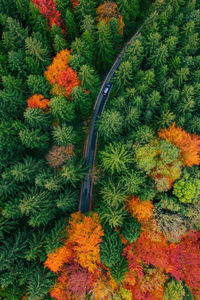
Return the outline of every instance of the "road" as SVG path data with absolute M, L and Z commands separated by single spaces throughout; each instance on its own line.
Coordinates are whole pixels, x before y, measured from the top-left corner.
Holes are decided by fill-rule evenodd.
M 96 99 L 93 112 L 92 119 L 86 145 L 85 158 L 89 168 L 88 174 L 85 177 L 81 185 L 80 197 L 79 206 L 79 211 L 85 213 L 91 210 L 91 202 L 93 186 L 93 182 L 91 174 L 95 161 L 96 150 L 97 144 L 98 134 L 97 129 L 95 126 L 97 120 L 104 110 L 105 105 L 110 93 L 111 89 L 107 95 L 103 95 L 103 91 L 105 87 L 111 80 L 123 57 L 127 48 L 138 35 L 142 27 L 140 27 L 138 31 L 134 34 L 124 47 L 116 59 L 110 70 L 106 76 L 103 82 L 99 93 Z

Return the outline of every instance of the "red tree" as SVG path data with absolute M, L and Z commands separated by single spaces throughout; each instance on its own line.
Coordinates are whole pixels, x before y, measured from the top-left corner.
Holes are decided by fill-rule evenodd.
M 41 14 L 44 15 L 47 19 L 51 27 L 54 25 L 61 26 L 62 21 L 61 21 L 60 17 L 60 13 L 57 9 L 56 7 L 56 3 L 52 0 L 31 0 L 39 9 Z

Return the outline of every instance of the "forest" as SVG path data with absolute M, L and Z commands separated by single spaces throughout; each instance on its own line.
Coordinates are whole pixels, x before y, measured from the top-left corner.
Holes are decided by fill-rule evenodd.
M 0 299 L 11 300 L 176 300 L 200 300 L 200 81 L 200 2 L 196 0 L 117 0 L 113 1 L 95 0 L 0 0 L 0 249 Z M 94 105 L 104 79 L 125 45 L 138 30 L 137 35 L 128 47 L 111 81 L 112 86 L 104 110 L 95 125 L 98 132 L 95 165 L 92 170 L 93 190 L 90 210 L 85 214 L 78 210 L 81 184 L 88 173 L 88 165 L 84 156 Z

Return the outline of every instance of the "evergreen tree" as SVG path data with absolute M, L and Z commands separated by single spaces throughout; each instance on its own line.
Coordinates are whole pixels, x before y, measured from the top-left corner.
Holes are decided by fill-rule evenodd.
M 49 103 L 50 108 L 50 112 L 54 118 L 60 122 L 71 122 L 75 117 L 75 106 L 73 102 L 69 102 L 64 96 L 56 96 L 50 100 L 50 105 Z
M 50 88 L 51 88 L 50 84 L 49 84 L 44 76 L 36 75 L 29 75 L 27 79 L 27 83 L 29 90 L 30 94 L 40 94 L 44 95 L 45 98 L 48 98 L 49 96 Z
M 81 80 L 81 83 L 84 88 L 90 92 L 92 98 L 94 98 L 97 96 L 100 85 L 100 81 L 98 77 L 95 73 L 95 70 L 89 66 L 87 65 L 83 65 L 80 69 L 79 73 L 78 73 Z
M 78 33 L 77 28 L 76 22 L 74 16 L 72 12 L 68 9 L 67 11 L 66 9 L 65 15 L 65 19 L 64 19 L 66 27 L 67 27 L 67 37 L 71 43 L 75 38 L 76 38 Z
M 97 39 L 98 59 L 98 68 L 99 70 L 103 69 L 105 71 L 113 61 L 114 57 L 114 53 L 112 37 L 112 33 L 110 28 L 108 24 L 103 20 L 99 22 L 99 23 L 97 26 Z
M 115 71 L 114 83 L 115 82 L 117 86 L 117 88 L 118 90 L 127 88 L 128 87 L 129 87 L 132 80 L 132 67 L 130 62 L 126 61 L 125 61 L 121 63 L 118 70 Z
M 31 129 L 25 128 L 25 129 L 19 132 L 19 134 L 22 144 L 26 146 L 25 147 L 32 149 L 37 148 L 41 149 L 45 149 L 48 148 L 49 141 L 49 137 L 48 133 L 42 133 L 40 129 Z
M 120 238 L 118 234 L 110 228 L 107 226 L 104 231 L 104 237 L 103 235 L 102 241 L 100 245 L 100 252 L 101 262 L 105 265 L 110 268 L 111 267 L 117 263 L 122 259 L 122 243 Z
M 92 99 L 90 95 L 91 94 L 86 93 L 82 88 L 77 86 L 77 87 L 74 88 L 72 94 L 74 100 L 75 106 L 75 107 L 77 111 L 83 119 L 87 119 L 92 109 L 92 103 L 93 105 Z M 94 83 L 95 85 L 95 82 Z
M 55 144 L 59 146 L 63 146 L 70 145 L 75 143 L 75 133 L 72 126 L 67 126 L 64 124 L 63 123 L 61 127 L 60 125 L 53 128 L 53 137 Z
M 122 227 L 121 226 L 121 231 L 123 235 L 123 236 L 129 243 L 133 243 L 134 242 L 139 238 L 140 234 L 140 230 L 141 226 L 139 222 L 138 224 L 137 218 L 133 218 L 130 216 L 128 216 L 124 221 Z

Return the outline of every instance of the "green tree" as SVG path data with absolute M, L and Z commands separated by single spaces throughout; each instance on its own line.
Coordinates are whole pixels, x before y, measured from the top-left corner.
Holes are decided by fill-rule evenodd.
M 121 228 L 121 233 L 122 231 L 123 236 L 129 243 L 133 243 L 134 242 L 139 238 L 140 234 L 141 225 L 137 220 L 137 218 L 132 218 L 131 216 L 127 216 L 129 217 L 126 217 Z
M 61 175 L 66 183 L 69 183 L 74 187 L 83 179 L 87 171 L 87 168 L 83 162 L 78 162 L 80 163 L 74 162 L 76 161 L 72 159 L 68 161 L 67 161 L 65 165 L 62 168 Z
M 112 33 L 110 28 L 108 24 L 103 20 L 99 22 L 99 23 L 97 26 L 97 37 L 98 63 L 98 69 L 101 70 L 105 71 L 113 61 L 114 57 L 114 53 L 112 37 Z
M 65 13 L 65 19 L 64 19 L 66 27 L 67 27 L 67 36 L 69 40 L 69 41 L 73 41 L 77 36 L 78 32 L 77 31 L 77 27 L 75 19 L 73 14 L 68 8 Z
M 117 185 L 113 182 L 110 179 L 108 183 L 109 184 L 104 185 L 100 192 L 103 200 L 108 206 L 117 208 L 122 203 L 126 200 L 126 194 L 123 190 L 121 186 L 118 183 Z
M 53 128 L 53 133 L 52 131 L 54 143 L 59 146 L 65 146 L 70 145 L 75 143 L 75 133 L 72 126 L 68 126 L 65 124 L 61 124 L 63 125 L 59 125 Z
M 115 71 L 114 83 L 117 85 L 117 89 L 119 90 L 124 89 L 130 86 L 132 79 L 132 67 L 130 62 L 129 61 L 125 61 L 121 63 L 118 70 Z
M 102 220 L 112 228 L 116 228 L 117 227 L 122 226 L 123 223 L 125 218 L 127 215 L 124 204 L 122 204 L 118 207 L 110 207 L 103 202 L 99 205 L 98 212 Z
M 116 55 L 118 51 L 121 44 L 123 40 L 123 35 L 119 33 L 119 23 L 116 18 L 112 17 L 110 21 L 109 21 L 112 34 L 113 41 L 113 45 L 116 50 L 115 49 L 115 53 Z
M 122 132 L 123 126 L 123 118 L 120 113 L 116 110 L 112 109 L 114 110 L 107 110 L 104 112 L 103 112 L 101 116 L 97 122 L 98 130 L 99 135 L 106 141 L 110 141 L 119 137 Z
M 51 99 L 49 104 L 50 108 L 50 112 L 54 118 L 60 122 L 71 122 L 75 117 L 75 106 L 73 102 L 69 102 L 64 96 L 56 96 Z
M 94 98 L 97 96 L 100 85 L 100 81 L 94 69 L 87 65 L 83 65 L 80 69 L 80 70 L 78 74 L 81 80 L 81 84 L 84 88 L 90 92 L 92 98 Z
M 28 108 L 24 113 L 24 117 L 25 123 L 29 125 L 32 128 L 36 128 L 43 129 L 48 131 L 51 127 L 51 119 L 49 114 L 43 113 L 41 109 L 37 108 Z
M 50 84 L 49 84 L 44 76 L 36 75 L 29 75 L 27 79 L 27 83 L 29 90 L 30 94 L 40 94 L 45 95 L 43 96 L 47 98 L 49 97 L 49 93 L 51 88 Z
M 124 256 L 122 256 L 120 261 L 115 264 L 110 268 L 111 274 L 111 275 L 117 284 L 119 284 L 124 280 L 125 276 L 125 275 L 128 271 L 128 262 Z
M 85 31 L 84 31 L 82 35 L 82 39 L 85 43 L 87 45 L 87 49 L 90 54 L 91 59 L 90 57 L 91 65 L 93 66 L 95 62 L 95 42 L 93 34 L 87 30 Z
M 123 144 L 119 143 L 112 143 L 114 144 L 110 144 L 104 148 L 106 149 L 100 153 L 102 166 L 104 170 L 105 170 L 112 174 L 118 173 L 122 173 L 120 172 L 127 170 L 128 165 L 132 162 L 133 162 L 133 158 L 132 158 L 130 153 L 126 150 L 126 148 Z
M 97 1 L 95 0 L 88 1 L 86 0 L 79 0 L 79 4 L 76 9 L 76 12 L 79 20 L 83 20 L 86 15 L 94 15 L 95 11 L 94 7 L 95 8 L 97 4 Z
M 174 185 L 173 194 L 178 197 L 179 201 L 183 202 L 184 203 L 195 203 L 197 200 L 200 193 L 200 180 L 195 178 L 190 177 L 189 173 L 185 172 L 183 176 L 180 180 L 176 181 Z
M 62 30 L 59 26 L 55 25 L 53 25 L 51 29 L 51 35 L 53 42 L 53 46 L 56 53 L 58 53 L 62 50 L 67 48 L 67 43 L 64 37 L 63 36 Z
M 50 142 L 48 133 L 41 133 L 43 132 L 39 129 L 31 129 L 25 128 L 25 129 L 20 131 L 19 134 L 22 144 L 26 146 L 25 147 L 32 149 L 37 148 L 44 149 L 48 148 L 49 140 Z
M 87 119 L 92 109 L 92 106 L 93 102 L 91 96 L 90 98 L 90 94 L 86 93 L 81 87 L 78 86 L 74 88 L 72 92 L 72 96 L 74 100 L 75 106 L 77 112 L 83 119 Z
M 67 213 L 71 213 L 76 211 L 78 207 L 78 199 L 79 201 L 78 193 L 77 191 L 73 191 L 69 189 L 66 189 L 64 194 L 59 194 L 59 196 L 56 202 L 57 207 L 62 210 L 65 214 Z
M 169 300 L 173 298 L 175 300 L 183 300 L 185 295 L 185 292 L 182 281 L 181 281 L 172 280 L 168 282 L 165 288 L 165 293 L 163 299 L 165 300 Z
M 94 37 L 95 31 L 95 19 L 90 15 L 85 15 L 81 25 L 81 28 L 82 32 L 89 31 Z
M 111 267 L 120 261 L 122 257 L 122 243 L 120 238 L 117 232 L 113 231 L 112 229 L 107 226 L 104 231 L 104 237 L 103 235 L 102 241 L 100 245 L 100 254 L 101 262 L 105 265 L 110 268 Z

